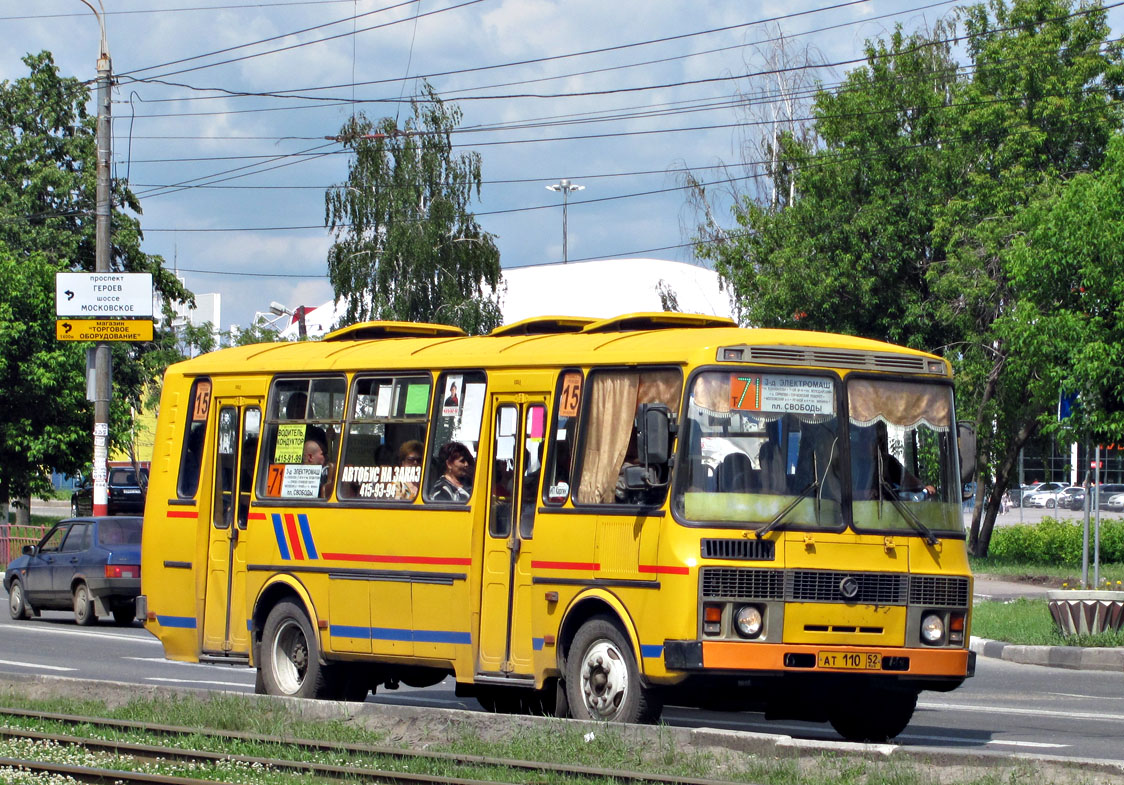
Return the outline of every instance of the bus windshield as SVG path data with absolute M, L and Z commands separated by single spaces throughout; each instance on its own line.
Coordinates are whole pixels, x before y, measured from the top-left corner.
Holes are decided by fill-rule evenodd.
M 920 534 L 932 540 L 932 532 L 963 533 L 961 498 L 952 439 L 952 390 L 948 385 L 867 378 L 849 378 L 847 385 L 849 416 L 849 434 L 854 528 L 861 532 Z
M 761 531 L 787 527 L 830 529 L 842 529 L 841 480 L 837 380 L 831 376 L 752 370 L 710 370 L 696 376 L 691 387 L 681 436 L 686 442 L 678 475 L 674 502 L 677 513 L 688 521 L 738 523 Z

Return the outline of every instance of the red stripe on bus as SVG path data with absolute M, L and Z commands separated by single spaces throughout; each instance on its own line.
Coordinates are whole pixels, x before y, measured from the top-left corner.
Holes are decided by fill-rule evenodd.
M 451 557 L 403 556 L 368 554 L 323 553 L 322 557 L 326 560 L 341 561 L 355 561 L 377 563 L 390 563 L 401 564 L 408 563 L 442 565 L 452 565 L 471 566 L 471 558 Z
M 534 569 L 548 569 L 565 570 L 588 571 L 596 571 L 600 569 L 600 563 L 564 562 L 538 561 L 532 561 L 530 566 Z
M 258 512 L 252 512 L 248 513 L 248 520 L 266 520 L 268 516 L 264 513 Z
M 198 519 L 198 511 L 184 511 L 170 510 L 165 514 L 169 518 L 179 518 Z
M 302 549 L 299 535 L 297 531 L 294 514 L 290 513 L 284 513 L 284 521 L 293 555 L 296 560 L 304 560 L 304 554 Z
M 689 567 L 681 566 L 639 565 L 638 570 L 641 573 L 661 574 L 682 575 L 689 575 Z

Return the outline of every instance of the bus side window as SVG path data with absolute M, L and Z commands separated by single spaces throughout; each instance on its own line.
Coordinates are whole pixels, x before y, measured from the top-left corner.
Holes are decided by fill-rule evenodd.
M 197 493 L 202 462 L 207 420 L 210 408 L 211 382 L 206 379 L 196 379 L 193 383 L 189 398 L 190 415 L 186 421 L 177 486 L 178 497 L 185 499 L 194 498 Z
M 479 371 L 457 371 L 444 373 L 439 377 L 435 391 L 431 434 L 425 480 L 425 502 L 466 504 L 470 499 L 476 476 L 476 459 L 478 455 L 486 388 L 486 375 Z
M 340 443 L 340 431 L 345 407 L 347 382 L 342 376 L 275 379 L 271 387 L 267 418 L 262 428 L 258 492 L 260 497 L 302 501 L 324 500 L 329 498 L 337 475 L 336 466 Z
M 634 424 L 637 410 L 641 404 L 652 403 L 665 405 L 673 416 L 678 412 L 682 388 L 682 374 L 678 368 L 642 368 L 637 370 L 608 369 L 591 372 L 586 397 L 580 474 L 575 501 L 582 504 L 606 504 L 653 505 L 662 503 L 666 493 L 666 486 L 661 485 L 649 488 L 630 488 L 623 483 L 624 470 L 637 462 Z
M 567 370 L 560 373 L 556 398 L 558 402 L 554 423 L 547 437 L 547 456 L 548 464 L 545 468 L 545 479 L 542 498 L 545 504 L 553 506 L 564 504 L 569 496 L 573 462 L 576 451 L 576 440 L 582 391 L 583 378 L 580 370 Z

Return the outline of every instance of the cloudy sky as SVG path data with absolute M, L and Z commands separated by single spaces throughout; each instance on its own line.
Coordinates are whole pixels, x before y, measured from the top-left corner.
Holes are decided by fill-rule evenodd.
M 585 187 L 569 197 L 568 259 L 638 256 L 691 261 L 688 243 L 695 218 L 681 189 L 683 167 L 721 193 L 724 180 L 746 171 L 712 168 L 752 157 L 742 144 L 768 126 L 739 124 L 769 117 L 761 103 L 747 109 L 738 97 L 778 89 L 778 77 L 752 76 L 779 66 L 774 46 L 759 42 L 785 34 L 789 63 L 802 62 L 806 48 L 825 69 L 785 74 L 786 83 L 835 82 L 861 57 L 864 41 L 903 24 L 908 31 L 930 25 L 953 10 L 954 3 L 892 0 L 708 0 L 136 0 L 103 0 L 108 41 L 118 82 L 113 109 L 115 175 L 128 178 L 142 202 L 145 248 L 178 269 L 193 292 L 221 292 L 223 326 L 248 323 L 274 299 L 290 306 L 322 303 L 333 295 L 326 273 L 325 189 L 345 181 L 347 158 L 333 137 L 354 111 L 376 118 L 410 114 L 408 101 L 422 76 L 465 113 L 456 145 L 482 154 L 485 186 L 474 208 L 484 228 L 496 235 L 503 267 L 562 262 L 562 199 L 545 186 L 565 178 Z M 21 56 L 49 49 L 64 74 L 90 80 L 96 75 L 97 20 L 80 0 L 0 0 L 0 80 L 26 75 Z M 730 223 L 725 206 L 717 220 Z

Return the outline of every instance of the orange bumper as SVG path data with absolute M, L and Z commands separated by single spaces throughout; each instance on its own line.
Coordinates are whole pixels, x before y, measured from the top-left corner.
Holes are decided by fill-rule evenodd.
M 727 670 L 869 674 L 945 677 L 965 677 L 969 675 L 969 652 L 964 649 L 939 649 L 791 644 L 756 644 L 736 642 L 709 641 L 702 644 L 702 664 L 705 669 Z M 822 651 L 847 652 L 863 655 L 870 653 L 880 654 L 884 669 L 878 670 L 844 669 L 821 667 L 817 664 L 817 654 Z M 895 663 L 893 668 L 885 667 L 890 663 Z

